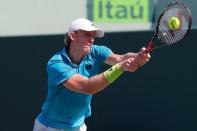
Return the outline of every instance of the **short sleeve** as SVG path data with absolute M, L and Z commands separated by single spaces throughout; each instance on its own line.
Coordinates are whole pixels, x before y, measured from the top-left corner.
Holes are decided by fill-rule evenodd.
M 99 60 L 102 62 L 104 62 L 109 56 L 112 52 L 111 49 L 107 48 L 109 47 L 103 46 L 94 45 L 94 52 Z
M 66 64 L 61 60 L 60 61 L 56 61 L 51 63 L 47 65 L 47 69 L 49 82 L 56 85 L 60 84 L 66 80 L 67 80 L 76 73 L 76 71 L 70 67 L 70 66 Z

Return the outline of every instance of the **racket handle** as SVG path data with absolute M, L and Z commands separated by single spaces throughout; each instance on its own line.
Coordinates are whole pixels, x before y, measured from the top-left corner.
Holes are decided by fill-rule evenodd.
M 146 48 L 146 52 L 148 53 L 152 52 L 152 48 Z
M 148 44 L 146 48 L 146 52 L 148 53 L 152 52 L 152 51 L 154 48 L 154 44 L 152 40 L 148 43 Z

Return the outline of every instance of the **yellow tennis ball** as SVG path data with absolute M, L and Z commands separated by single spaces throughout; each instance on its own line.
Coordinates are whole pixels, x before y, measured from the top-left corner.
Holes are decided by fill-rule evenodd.
M 179 18 L 175 17 L 171 17 L 168 22 L 168 25 L 171 30 L 175 30 L 179 29 L 181 24 Z

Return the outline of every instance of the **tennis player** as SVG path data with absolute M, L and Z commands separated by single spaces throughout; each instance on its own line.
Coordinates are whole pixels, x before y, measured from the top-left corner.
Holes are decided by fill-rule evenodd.
M 125 71 L 133 72 L 135 71 L 149 61 L 150 57 L 150 54 L 146 52 L 146 48 L 142 48 L 138 53 L 132 53 L 130 52 L 123 55 L 116 54 L 112 52 L 109 48 L 105 46 L 101 46 L 93 44 L 95 37 L 104 37 L 104 31 L 96 28 L 92 22 L 84 18 L 80 18 L 72 22 L 66 34 L 65 41 L 65 47 L 61 51 L 56 53 L 48 62 L 47 66 L 48 78 L 48 93 L 45 101 L 43 104 L 41 113 L 36 117 L 33 131 L 86 131 L 85 119 L 91 115 L 91 107 L 90 105 L 92 97 L 94 94 L 102 90 L 117 79 Z M 103 63 L 113 66 L 111 68 L 99 74 L 99 66 Z

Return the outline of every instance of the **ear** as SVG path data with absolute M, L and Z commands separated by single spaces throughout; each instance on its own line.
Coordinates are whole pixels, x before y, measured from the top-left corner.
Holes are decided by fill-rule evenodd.
M 75 39 L 76 33 L 75 32 L 71 32 L 70 35 L 69 35 L 71 40 L 74 40 Z

